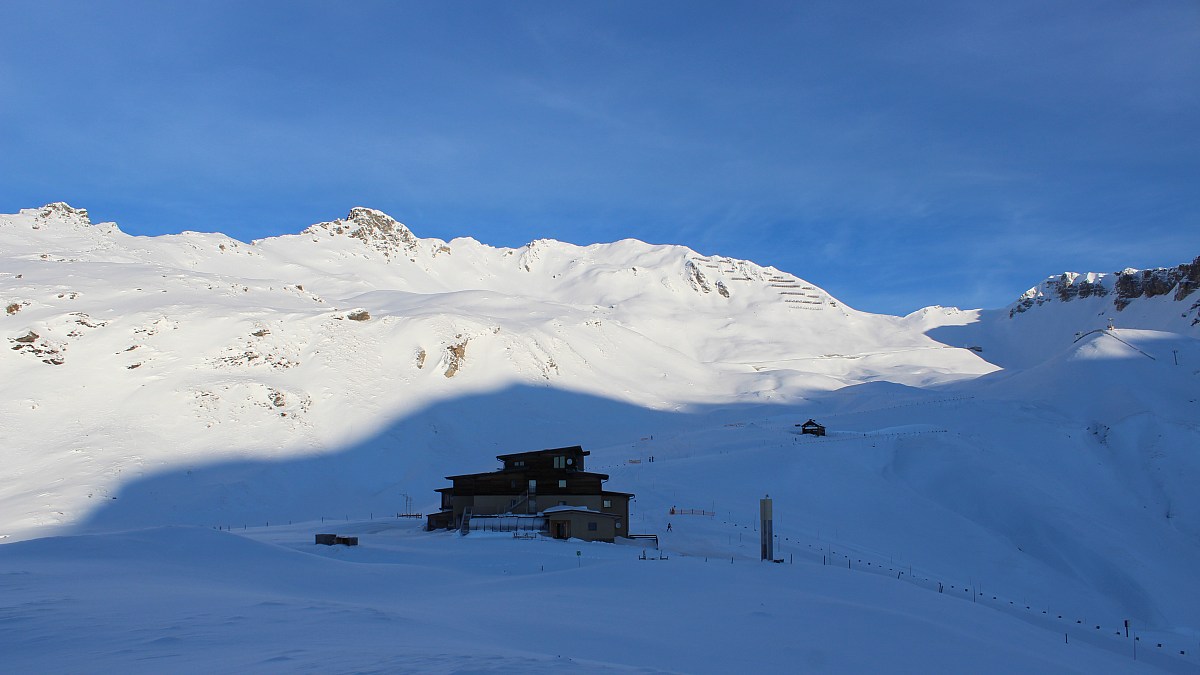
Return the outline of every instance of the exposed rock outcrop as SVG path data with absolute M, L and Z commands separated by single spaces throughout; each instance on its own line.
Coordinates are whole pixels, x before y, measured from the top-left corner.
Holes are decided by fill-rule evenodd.
M 692 288 L 700 292 L 707 293 L 712 291 L 707 279 L 694 262 L 689 260 L 685 264 L 685 274 Z
M 447 348 L 448 355 L 447 364 L 447 368 L 443 375 L 447 378 L 452 378 L 459 370 L 465 360 L 465 355 L 467 344 L 470 339 L 463 339 L 462 342 L 450 345 Z
M 1009 313 L 1011 317 L 1052 300 L 1066 302 L 1093 297 L 1113 296 L 1113 305 L 1117 311 L 1123 310 L 1138 298 L 1148 298 L 1171 294 L 1174 301 L 1183 301 L 1200 287 L 1200 256 L 1193 261 L 1170 268 L 1159 268 L 1143 270 L 1129 269 L 1110 274 L 1100 273 L 1081 274 L 1070 272 L 1048 279 L 1038 286 L 1027 290 L 1010 308 Z
M 302 232 L 309 235 L 346 236 L 361 240 L 365 244 L 387 256 L 398 254 L 408 256 L 415 255 L 419 249 L 419 240 L 407 227 L 380 211 L 363 207 L 356 207 L 351 209 L 346 218 L 312 225 Z
M 1194 261 L 1171 268 L 1161 268 L 1149 270 L 1141 270 L 1127 269 L 1117 274 L 1116 285 L 1117 296 L 1115 303 L 1118 310 L 1124 309 L 1134 298 L 1165 295 L 1175 291 L 1173 299 L 1181 302 L 1200 286 L 1200 255 Z
M 91 225 L 90 217 L 86 209 L 77 209 L 72 207 L 64 202 L 55 202 L 44 206 L 40 209 L 37 217 L 37 221 L 59 220 L 81 225 Z M 35 223 L 34 228 L 39 227 L 41 223 Z

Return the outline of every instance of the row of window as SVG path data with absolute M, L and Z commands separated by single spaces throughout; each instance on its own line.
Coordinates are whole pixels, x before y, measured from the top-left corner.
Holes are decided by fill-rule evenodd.
M 556 456 L 552 458 L 553 460 L 553 468 L 560 469 L 564 469 L 574 464 L 574 459 L 561 456 Z M 523 460 L 514 460 L 512 464 L 513 468 L 523 468 L 527 463 Z
M 536 479 L 530 479 L 528 483 L 530 492 L 536 492 Z M 559 488 L 567 488 L 567 479 L 559 479 L 557 482 Z M 518 485 L 515 479 L 510 481 L 510 487 L 514 488 Z
M 612 508 L 612 500 L 606 500 L 601 504 L 604 504 L 604 508 Z M 566 501 L 559 501 L 557 506 L 566 506 Z M 512 503 L 516 503 L 516 500 L 512 500 Z

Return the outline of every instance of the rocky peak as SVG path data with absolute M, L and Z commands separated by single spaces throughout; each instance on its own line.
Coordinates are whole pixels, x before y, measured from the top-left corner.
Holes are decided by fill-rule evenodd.
M 45 222 L 55 220 L 73 224 L 87 226 L 92 224 L 86 209 L 77 209 L 72 207 L 64 202 L 55 202 L 33 210 L 35 218 L 35 227 Z
M 345 219 L 316 224 L 304 230 L 304 234 L 325 234 L 329 236 L 348 236 L 360 240 L 365 244 L 389 256 L 395 252 L 410 256 L 418 251 L 419 239 L 405 226 L 381 211 L 363 207 L 353 207 Z

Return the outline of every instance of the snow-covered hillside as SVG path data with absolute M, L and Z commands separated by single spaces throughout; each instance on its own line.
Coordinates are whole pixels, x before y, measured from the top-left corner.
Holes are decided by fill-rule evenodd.
M 23 442 L 13 449 L 21 479 L 0 488 L 0 534 L 14 537 L 86 518 L 100 498 L 112 497 L 131 477 L 234 457 L 291 457 L 333 452 L 376 434 L 390 422 L 439 402 L 511 387 L 554 388 L 653 409 L 680 410 L 697 405 L 785 401 L 863 381 L 884 380 L 920 385 L 979 375 L 995 369 L 970 351 L 946 347 L 893 317 L 858 313 L 793 275 L 745 262 L 634 241 L 584 247 L 540 240 L 520 249 L 496 249 L 465 238 L 447 242 L 415 238 L 403 225 L 376 211 L 354 208 L 347 219 L 308 227 L 303 233 L 244 244 L 214 233 L 130 238 L 112 224 L 91 225 L 85 212 L 57 204 L 0 218 L 1 298 L 7 310 L 0 318 L 7 346 L 0 367 L 9 391 L 0 408 L 4 429 Z M 412 461 L 429 461 L 431 447 L 400 451 Z M 468 457 L 451 455 L 434 463 L 451 467 Z M 439 441 L 434 454 L 457 452 Z
M 316 626 L 336 625 L 350 669 L 561 669 L 564 655 L 584 672 L 635 667 L 717 672 L 748 662 L 771 671 L 880 669 L 1066 672 L 1118 671 L 1146 664 L 1180 673 L 1195 667 L 1200 623 L 1200 503 L 1193 488 L 1200 475 L 1200 372 L 1194 266 L 1179 266 L 1166 292 L 1157 273 L 1068 278 L 1089 293 L 1044 284 L 1004 311 L 928 308 L 903 318 L 858 312 L 795 275 L 748 262 L 631 240 L 583 247 L 541 239 L 519 249 L 420 238 L 383 213 L 356 207 L 346 218 L 248 244 L 215 233 L 133 238 L 64 204 L 0 216 L 0 337 L 0 444 L 7 470 L 0 497 L 0 580 L 19 599 L 5 609 L 32 637 L 0 637 L 0 649 L 40 666 L 37 641 L 62 626 L 112 622 L 143 638 L 99 639 L 63 654 L 50 670 L 129 669 L 128 653 L 147 653 L 169 665 L 320 670 L 319 655 L 269 636 L 283 606 L 297 611 L 286 625 L 314 639 Z M 444 475 L 494 469 L 496 454 L 576 444 L 592 451 L 589 467 L 611 474 L 610 489 L 634 492 L 632 531 L 659 534 L 670 561 L 640 561 L 633 547 L 588 545 L 598 564 L 570 569 L 578 545 L 422 534 L 396 511 L 435 509 Z M 580 640 L 559 650 L 527 644 L 506 610 L 480 617 L 487 629 L 463 630 L 438 598 L 467 602 L 464 586 L 495 608 L 537 606 L 582 630 L 557 597 L 581 585 L 606 616 L 637 607 L 638 618 L 604 636 L 632 645 L 622 658 Z M 178 586 L 195 558 L 240 560 L 170 596 L 105 618 L 107 570 L 137 558 L 133 573 L 160 588 Z M 774 497 L 779 547 L 795 564 L 773 571 L 742 572 L 757 561 L 756 499 Z M 406 639 L 416 661 L 391 660 L 365 639 L 382 625 L 422 626 Z M 333 519 L 364 538 L 360 549 L 337 552 L 312 548 L 311 533 Z M 233 634 L 273 645 L 260 662 L 250 647 L 200 659 L 196 641 Z M 701 632 L 678 628 L 705 605 L 696 589 L 726 586 Z M 1127 618 L 1149 652 L 1135 664 L 1114 632 Z M 829 427 L 825 438 L 800 437 L 794 426 L 812 416 Z M 715 648 L 733 635 L 757 650 L 741 659 Z M 78 602 L 39 616 L 61 587 Z M 525 576 L 536 565 L 557 575 L 545 585 Z M 756 610 L 745 595 L 787 599 Z M 178 602 L 207 629 L 170 614 Z M 796 639 L 794 648 L 772 650 L 771 636 Z M 284 570 L 266 582 L 247 569 Z M 832 623 L 816 629 L 809 603 Z M 688 636 L 713 648 L 685 652 Z M 342 589 L 312 598 L 311 585 Z M 971 593 L 965 604 L 939 593 Z M 714 515 L 671 515 L 672 507 Z M 1141 278 L 1140 297 L 1123 288 Z M 136 596 L 137 583 L 111 592 Z M 850 576 L 829 577 L 834 562 Z
M 1004 367 L 1028 367 L 1040 362 L 1069 345 L 1081 334 L 1108 326 L 1160 330 L 1200 339 L 1200 262 L 1200 257 L 1174 267 L 1143 270 L 1129 269 L 1113 273 L 1066 273 L 1050 278 L 1025 292 L 1007 308 L 964 311 L 956 309 L 928 308 L 908 317 L 931 328 L 930 335 L 948 344 L 977 347 L 986 360 Z

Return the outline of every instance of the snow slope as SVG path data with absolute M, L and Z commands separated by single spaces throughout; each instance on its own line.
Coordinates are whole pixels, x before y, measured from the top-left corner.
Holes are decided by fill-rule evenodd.
M 1200 500 L 1196 500 L 1200 360 L 1195 331 L 1170 319 L 1160 296 L 1136 298 L 1122 309 L 1116 331 L 1092 331 L 1090 297 L 1044 303 L 1002 319 L 989 311 L 930 308 L 904 318 L 859 313 L 798 277 L 748 262 L 633 241 L 582 247 L 542 240 L 516 250 L 419 238 L 391 218 L 367 208 L 288 236 L 245 244 L 214 233 L 132 238 L 61 203 L 0 218 L 0 327 L 10 349 L 0 351 L 0 446 L 9 469 L 0 491 L 1 607 L 19 629 L 0 640 L 35 670 L 190 669 L 313 670 L 332 653 L 350 670 L 551 670 L 570 663 L 587 672 L 636 668 L 718 673 L 749 661 L 771 671 L 951 671 L 1117 672 L 1146 663 L 1169 672 L 1194 670 L 1199 622 Z M 578 544 L 423 534 L 384 514 L 435 508 L 443 475 L 494 469 L 496 454 L 579 443 L 593 452 L 588 467 L 611 473 L 610 488 L 636 493 L 632 531 L 660 534 L 670 561 L 638 561 L 638 550 L 604 544 L 585 547 L 598 562 L 569 571 Z M 576 616 L 572 591 L 624 625 L 553 648 L 533 643 L 514 613 L 543 611 L 560 625 L 595 631 L 597 619 Z M 755 508 L 765 492 L 775 498 L 777 545 L 794 565 L 759 566 Z M 316 549 L 308 543 L 323 521 L 363 536 L 360 549 Z M 70 646 L 64 626 L 111 625 L 110 633 Z M 1132 642 L 1112 635 L 1127 618 L 1150 651 L 1133 663 Z M 826 438 L 800 437 L 793 426 L 813 416 L 830 428 Z M 459 611 L 476 603 L 497 609 L 464 627 Z M 559 574 L 550 584 L 532 579 L 534 564 Z M 116 596 L 143 598 L 126 609 L 106 608 Z M 771 598 L 772 608 L 754 610 L 754 597 Z M 51 661 L 37 645 L 60 645 Z M 715 515 L 671 515 L 672 507 Z
M 21 629 L 0 632 L 6 666 L 16 672 L 347 672 L 500 673 L 731 672 L 748 668 L 769 672 L 899 672 L 1050 673 L 1155 672 L 1152 663 L 1113 653 L 1082 630 L 1073 641 L 968 601 L 879 577 L 816 564 L 776 565 L 683 558 L 641 561 L 631 547 L 426 533 L 393 522 L 350 525 L 364 543 L 356 548 L 314 546 L 310 527 L 277 529 L 247 537 L 204 529 L 162 528 L 101 536 L 56 537 L 0 547 L 0 574 L 7 620 L 19 620 Z
M 1069 346 L 1079 334 L 1113 325 L 1119 328 L 1152 329 L 1200 338 L 1200 257 L 1192 262 L 1173 267 L 1144 270 L 1127 269 L 1116 273 L 1066 273 L 1048 279 L 1028 290 L 1007 308 L 996 310 L 963 310 L 929 307 L 905 318 L 915 325 L 924 325 L 932 337 L 948 344 L 975 347 L 986 360 L 1006 368 L 1028 368 Z

